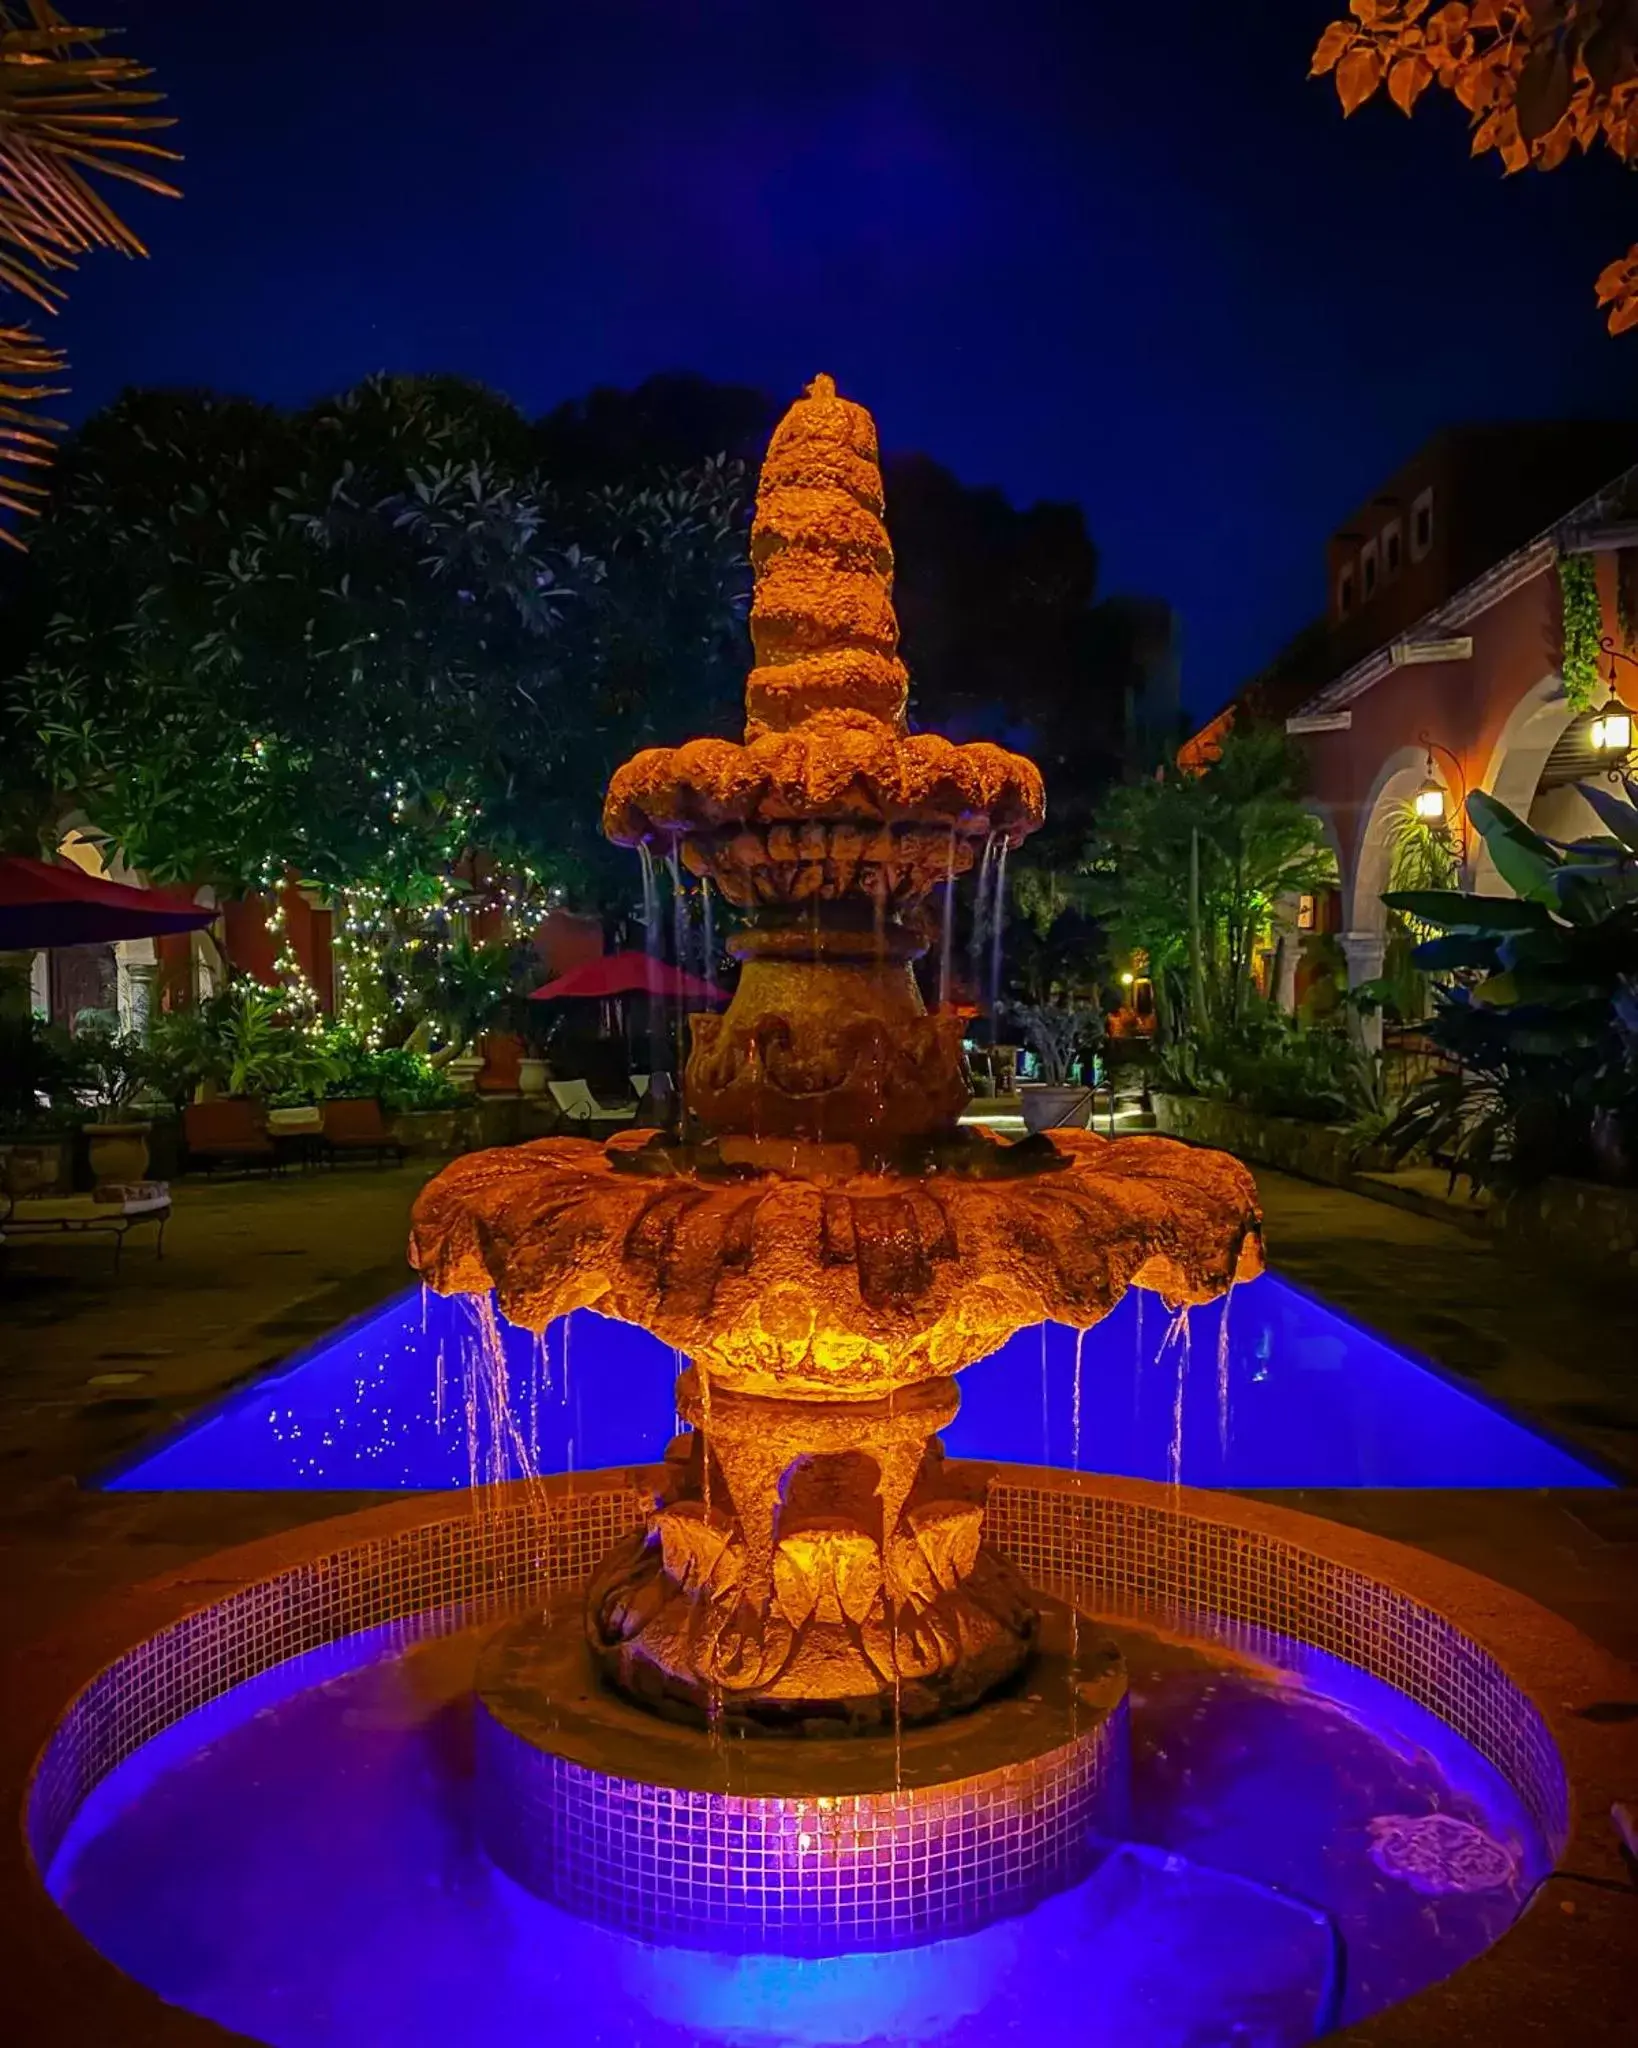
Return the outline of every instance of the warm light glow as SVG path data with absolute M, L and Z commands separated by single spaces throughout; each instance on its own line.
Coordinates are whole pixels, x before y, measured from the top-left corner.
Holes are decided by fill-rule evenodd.
M 1317 916 L 1316 898 L 1310 894 L 1303 894 L 1298 897 L 1297 929 L 1302 932 L 1311 932 L 1316 928 Z
M 1593 722 L 1591 730 L 1592 746 L 1596 752 L 1624 754 L 1630 751 L 1632 743 L 1632 717 L 1628 709 L 1613 694 Z
M 1122 973 L 1120 978 L 1123 986 L 1131 987 L 1136 979 L 1133 973 L 1129 970 Z
M 1443 820 L 1446 814 L 1446 793 L 1442 785 L 1430 777 L 1417 792 L 1414 801 L 1415 815 L 1422 820 L 1435 823 Z

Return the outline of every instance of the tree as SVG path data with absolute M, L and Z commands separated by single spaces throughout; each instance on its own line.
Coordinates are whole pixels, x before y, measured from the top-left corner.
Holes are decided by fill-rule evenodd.
M 363 886 L 397 904 L 443 894 L 452 866 L 468 848 L 581 883 L 598 858 L 598 792 L 622 752 L 657 739 L 682 739 L 699 704 L 717 708 L 744 676 L 745 477 L 728 463 L 566 497 L 540 469 L 534 430 L 504 399 L 455 379 L 378 378 L 296 416 L 203 394 L 131 393 L 90 424 L 69 449 L 24 589 L 18 725 L 60 792 L 74 792 L 145 871 L 241 890 L 265 886 L 288 866 L 328 891 Z
M 0 286 L 54 315 L 66 295 L 57 279 L 86 251 L 105 247 L 132 256 L 146 253 L 140 240 L 104 198 L 93 179 L 112 178 L 172 197 L 176 190 L 148 168 L 156 161 L 176 161 L 175 154 L 146 138 L 172 121 L 151 112 L 161 95 L 139 88 L 150 73 L 135 60 L 103 51 L 107 30 L 69 25 L 47 0 L 0 0 Z M 45 491 L 34 473 L 47 463 L 59 424 L 33 409 L 60 394 L 66 358 L 28 326 L 0 326 L 0 506 L 15 514 L 35 515 Z M 16 534 L 0 524 L 0 540 L 20 548 Z
M 1259 942 L 1274 925 L 1281 900 L 1335 885 L 1336 863 L 1317 820 L 1301 801 L 1300 761 L 1283 731 L 1238 724 L 1225 735 L 1217 756 L 1198 773 L 1167 767 L 1152 777 L 1113 788 L 1099 809 L 1097 833 L 1087 858 L 1092 903 L 1119 949 L 1146 953 L 1161 1021 L 1170 1031 L 1236 1024 L 1244 1015 L 1253 991 L 1252 971 Z
M 1334 20 L 1324 31 L 1313 54 L 1310 76 L 1332 75 L 1345 115 L 1351 115 L 1383 88 L 1407 117 L 1430 85 L 1449 90 L 1471 116 L 1473 155 L 1496 152 L 1507 172 L 1557 169 L 1575 149 L 1586 155 L 1602 141 L 1625 165 L 1638 163 L 1638 13 L 1629 0 L 1454 0 L 1433 9 L 1430 0 L 1351 0 L 1351 19 Z M 1638 247 L 1637 243 L 1599 275 L 1596 290 L 1614 335 L 1638 325 Z

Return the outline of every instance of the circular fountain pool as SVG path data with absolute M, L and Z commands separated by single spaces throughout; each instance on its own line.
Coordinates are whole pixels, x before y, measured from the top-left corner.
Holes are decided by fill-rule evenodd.
M 796 1959 L 727 1933 L 716 1949 L 651 1944 L 560 1911 L 506 1878 L 483 1851 L 475 1794 L 475 1671 L 499 1620 L 570 1584 L 643 1497 L 623 1476 L 546 1499 L 521 1489 L 480 1515 L 437 1510 L 250 1584 L 138 1646 L 79 1696 L 42 1760 L 29 1815 L 36 1852 L 57 1902 L 106 1956 L 168 2001 L 277 2048 L 373 2043 L 460 2048 L 506 2030 L 565 2043 L 976 2043 L 1047 2035 L 1140 2048 L 1233 2041 L 1282 2048 L 1373 2013 L 1462 1966 L 1510 1926 L 1562 1845 L 1565 1791 L 1555 1752 L 1533 1707 L 1477 1645 L 1439 1615 L 1344 1565 L 1213 1517 L 1210 1500 L 1012 1470 L 991 1491 L 992 1526 L 1020 1569 L 1114 1630 L 1130 1676 L 1130 1783 L 1091 1873 L 1073 1887 L 977 1932 L 896 1951 Z

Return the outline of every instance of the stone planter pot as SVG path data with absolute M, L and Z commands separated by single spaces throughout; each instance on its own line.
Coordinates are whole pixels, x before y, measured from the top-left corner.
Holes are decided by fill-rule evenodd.
M 1095 1093 L 1090 1085 L 1078 1083 L 1051 1084 L 1043 1083 L 1023 1083 L 1019 1089 L 1022 1115 L 1028 1130 L 1036 1134 L 1054 1128 L 1090 1128 Z
M 544 1059 L 525 1056 L 518 1063 L 517 1087 L 520 1093 L 526 1096 L 539 1096 L 545 1093 L 548 1076 L 548 1062 Z
M 71 1136 L 65 1134 L 22 1137 L 0 1143 L 0 1187 L 16 1199 L 65 1193 L 71 1188 L 74 1145 Z
M 85 1126 L 91 1172 L 98 1185 L 141 1181 L 149 1176 L 149 1123 L 134 1122 L 94 1123 Z

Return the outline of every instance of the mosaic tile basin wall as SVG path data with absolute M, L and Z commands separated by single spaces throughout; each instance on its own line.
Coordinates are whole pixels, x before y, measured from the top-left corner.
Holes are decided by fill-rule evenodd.
M 903 1949 L 973 1933 L 1080 1882 L 1127 1815 L 1130 1747 L 1126 1673 L 1117 1652 L 1089 1629 L 1082 1657 L 1073 1620 L 1054 1602 L 1027 1688 L 953 1719 L 862 1742 L 820 1736 L 736 1739 L 654 1718 L 600 1687 L 587 1661 L 578 1595 L 492 1635 L 477 1668 L 476 1811 L 479 1839 L 498 1868 L 549 1905 L 650 1943 L 768 1956 L 849 1956 Z
M 1568 1836 L 1569 1792 L 1563 1765 L 1541 1714 L 1494 1658 L 1452 1621 L 1373 1576 L 1233 1518 L 1238 1504 L 1184 1495 L 1127 1481 L 1104 1493 L 1095 1481 L 1006 1467 L 991 1485 L 991 1537 L 1036 1586 L 1111 1617 L 1134 1617 L 1267 1656 L 1280 1638 L 1321 1649 L 1388 1682 L 1439 1716 L 1508 1778 L 1558 1857 Z M 37 1868 L 47 1867 L 80 1803 L 114 1766 L 183 1715 L 286 1659 L 389 1623 L 409 1641 L 524 1611 L 552 1592 L 580 1584 L 610 1544 L 641 1523 L 650 1496 L 642 1474 L 611 1473 L 505 1489 L 477 1504 L 428 1501 L 426 1521 L 372 1535 L 365 1515 L 357 1536 L 200 1606 L 113 1660 L 69 1704 L 36 1765 L 26 1806 L 27 1834 Z

